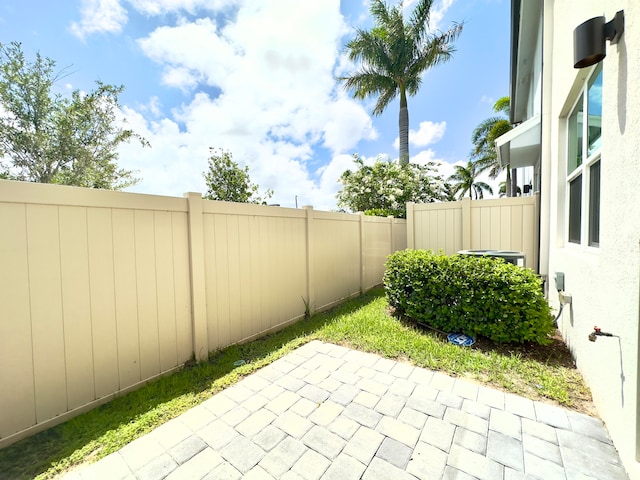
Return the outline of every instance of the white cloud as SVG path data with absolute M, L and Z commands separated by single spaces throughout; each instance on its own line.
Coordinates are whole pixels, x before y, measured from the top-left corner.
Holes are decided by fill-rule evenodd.
M 326 110 L 327 117 L 323 127 L 324 133 L 324 145 L 328 148 L 335 152 L 340 152 L 348 150 L 354 147 L 361 139 L 375 140 L 378 135 L 372 124 L 370 116 L 364 111 L 360 105 L 342 97 L 329 106 Z
M 489 105 L 493 106 L 495 102 L 495 100 L 494 98 L 489 96 L 483 95 L 480 100 L 481 103 L 489 104 Z
M 468 162 L 464 161 L 458 161 L 451 163 L 441 160 L 437 161 L 437 170 L 438 174 L 442 176 L 443 180 L 447 180 L 455 171 L 455 166 L 459 165 L 460 166 L 466 166 Z
M 70 31 L 80 39 L 84 39 L 87 34 L 100 33 L 119 33 L 122 29 L 123 25 L 127 23 L 127 12 L 121 4 L 119 0 L 82 0 L 81 17 L 80 21 L 71 23 Z
M 238 5 L 243 0 L 81 0 L 82 4 L 81 11 L 81 21 L 72 23 L 70 29 L 73 34 L 82 39 L 88 34 L 101 33 L 119 33 L 127 22 L 128 17 L 125 3 L 129 8 L 147 16 L 159 16 L 174 13 L 186 12 L 193 15 L 200 10 L 204 10 L 212 12 L 225 11 Z
M 234 6 L 240 2 L 240 0 L 128 0 L 132 7 L 143 14 L 153 16 L 161 15 L 172 12 L 183 11 L 194 14 L 199 9 L 205 9 L 211 11 L 215 11 Z
M 141 49 L 148 57 L 158 63 L 164 65 L 163 84 L 184 89 L 193 89 L 198 83 L 203 81 L 211 85 L 219 85 L 227 78 L 230 72 L 228 67 L 233 63 L 235 53 L 232 46 L 219 35 L 218 29 L 214 21 L 208 18 L 202 18 L 190 23 L 183 23 L 177 26 L 163 26 L 158 28 L 146 37 L 138 40 Z
M 443 138 L 446 128 L 446 121 L 436 123 L 429 121 L 424 121 L 420 123 L 418 130 L 409 130 L 409 144 L 419 147 L 422 147 L 436 143 Z M 399 147 L 399 137 L 395 137 L 394 146 L 397 150 Z
M 173 110 L 171 118 L 158 119 L 155 113 L 158 107 L 153 100 L 137 110 L 126 108 L 122 111 L 132 128 L 149 140 L 153 148 L 141 149 L 136 145 L 123 145 L 119 162 L 125 168 L 139 170 L 142 181 L 132 191 L 180 196 L 187 191 L 205 191 L 202 173 L 206 168 L 210 147 L 227 148 L 239 164 L 249 166 L 251 179 L 263 189 L 270 188 L 276 191 L 271 201 L 293 207 L 297 196 L 299 205 L 312 205 L 318 209 L 334 209 L 339 175 L 353 164 L 349 151 L 362 139 L 375 139 L 377 135 L 370 117 L 362 105 L 348 97 L 334 80 L 334 71 L 340 64 L 339 45 L 348 29 L 340 12 L 338 0 L 303 3 L 292 0 L 271 0 L 267 2 L 251 2 L 238 8 L 233 21 L 221 26 L 209 17 L 160 27 L 137 41 L 143 52 L 164 68 L 163 83 L 183 90 L 191 96 L 183 106 Z M 314 147 L 323 146 L 329 151 L 328 158 L 314 158 Z M 213 94 L 203 93 L 202 87 L 214 87 Z
M 437 142 L 442 139 L 446 129 L 446 122 L 435 123 L 430 121 L 425 121 L 420 123 L 418 131 L 410 131 L 410 142 L 416 146 L 426 146 Z
M 429 148 L 428 150 L 424 150 L 412 156 L 410 162 L 421 165 L 426 165 L 431 162 L 435 162 L 438 163 L 442 161 L 435 158 L 436 156 L 435 152 Z
M 157 96 L 154 96 L 149 99 L 148 103 L 139 106 L 140 111 L 144 112 L 148 112 L 155 117 L 160 117 L 162 114 L 161 108 L 162 104 L 160 100 Z
M 442 0 L 438 2 L 434 2 L 430 12 L 429 24 L 429 28 L 432 33 L 440 29 L 440 24 L 446 13 L 455 1 L 453 0 Z M 403 15 L 407 18 L 412 12 L 415 7 L 416 0 L 405 0 L 403 4 Z
M 436 6 L 431 10 L 430 21 L 430 30 L 433 32 L 441 29 L 440 23 L 441 23 L 446 13 L 455 1 L 453 0 L 442 0 L 438 3 L 434 5 Z

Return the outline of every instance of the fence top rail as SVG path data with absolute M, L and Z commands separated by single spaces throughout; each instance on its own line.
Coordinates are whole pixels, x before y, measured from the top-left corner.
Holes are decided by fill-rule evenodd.
M 365 215 L 364 218 L 365 223 L 374 223 L 385 224 L 389 225 L 391 223 L 395 223 L 393 218 L 388 217 L 384 217 L 372 216 Z
M 90 207 L 141 210 L 188 212 L 187 200 L 184 198 L 154 195 L 70 186 L 5 180 L 0 180 L 0 203 L 14 203 L 48 205 Z
M 525 197 L 508 197 L 496 199 L 477 200 L 471 201 L 471 208 L 493 207 L 498 206 L 513 206 L 534 205 L 536 201 L 537 196 L 529 196 Z
M 329 220 L 342 221 L 359 222 L 362 215 L 358 214 L 354 214 L 341 212 L 330 212 L 324 211 L 314 210 L 314 218 L 317 220 Z
M 471 208 L 477 208 L 501 206 L 514 206 L 531 205 L 535 204 L 537 196 L 533 195 L 534 196 L 520 197 L 508 197 L 493 199 L 471 200 L 468 198 L 458 201 L 448 202 L 441 202 L 418 204 L 413 204 L 414 211 L 444 210 L 449 209 L 461 209 L 466 202 Z
M 302 219 L 306 218 L 306 211 L 303 209 L 298 209 L 285 207 L 243 203 L 219 201 L 215 201 L 203 199 L 202 204 L 202 209 L 203 213 L 208 214 L 234 215 L 249 216 L 272 217 L 277 217 L 298 218 Z
M 433 203 L 413 204 L 414 211 L 442 210 L 445 209 L 461 209 L 463 202 L 461 201 L 455 201 L 451 202 L 437 202 Z

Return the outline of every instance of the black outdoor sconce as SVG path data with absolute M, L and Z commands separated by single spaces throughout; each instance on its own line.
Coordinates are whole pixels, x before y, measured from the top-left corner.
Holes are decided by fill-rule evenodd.
M 574 30 L 574 68 L 584 68 L 595 64 L 604 59 L 606 55 L 605 46 L 605 40 L 609 40 L 611 45 L 616 44 L 624 31 L 624 11 L 622 10 L 617 12 L 614 18 L 610 21 L 605 23 L 605 16 L 591 18 L 580 25 Z

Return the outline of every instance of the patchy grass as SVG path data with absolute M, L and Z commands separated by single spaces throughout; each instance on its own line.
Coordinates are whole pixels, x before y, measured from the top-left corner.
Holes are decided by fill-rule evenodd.
M 208 398 L 247 375 L 285 355 L 306 342 L 317 339 L 379 354 L 388 358 L 409 361 L 419 366 L 466 378 L 534 399 L 544 399 L 584 412 L 594 414 L 589 391 L 574 366 L 568 351 L 560 339 L 555 339 L 550 346 L 528 345 L 505 347 L 481 340 L 472 348 L 459 347 L 449 343 L 436 332 L 432 332 L 391 314 L 382 289 L 377 289 L 327 312 L 313 316 L 272 335 L 246 344 L 232 346 L 210 355 L 209 361 L 192 365 L 60 425 L 26 439 L 0 451 L 0 477 L 5 478 L 51 478 L 78 465 L 102 458 Z M 245 365 L 234 367 L 236 360 L 245 360 Z

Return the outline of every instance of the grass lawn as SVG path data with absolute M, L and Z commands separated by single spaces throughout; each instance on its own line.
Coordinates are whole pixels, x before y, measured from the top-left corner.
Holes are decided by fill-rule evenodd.
M 416 365 L 475 380 L 487 385 L 534 399 L 544 399 L 588 413 L 593 413 L 590 394 L 563 343 L 558 338 L 549 346 L 528 345 L 503 347 L 481 340 L 472 348 L 459 347 L 449 343 L 438 334 L 391 315 L 382 289 L 375 289 L 330 311 L 299 322 L 273 335 L 242 345 L 232 346 L 210 355 L 209 361 L 190 366 L 60 425 L 26 439 L 0 451 L 0 478 L 50 478 L 79 464 L 96 460 L 113 452 L 168 420 L 177 416 L 247 375 L 285 355 L 304 343 L 316 339 L 379 354 L 389 358 L 409 361 Z M 245 360 L 246 364 L 235 368 L 236 360 Z

